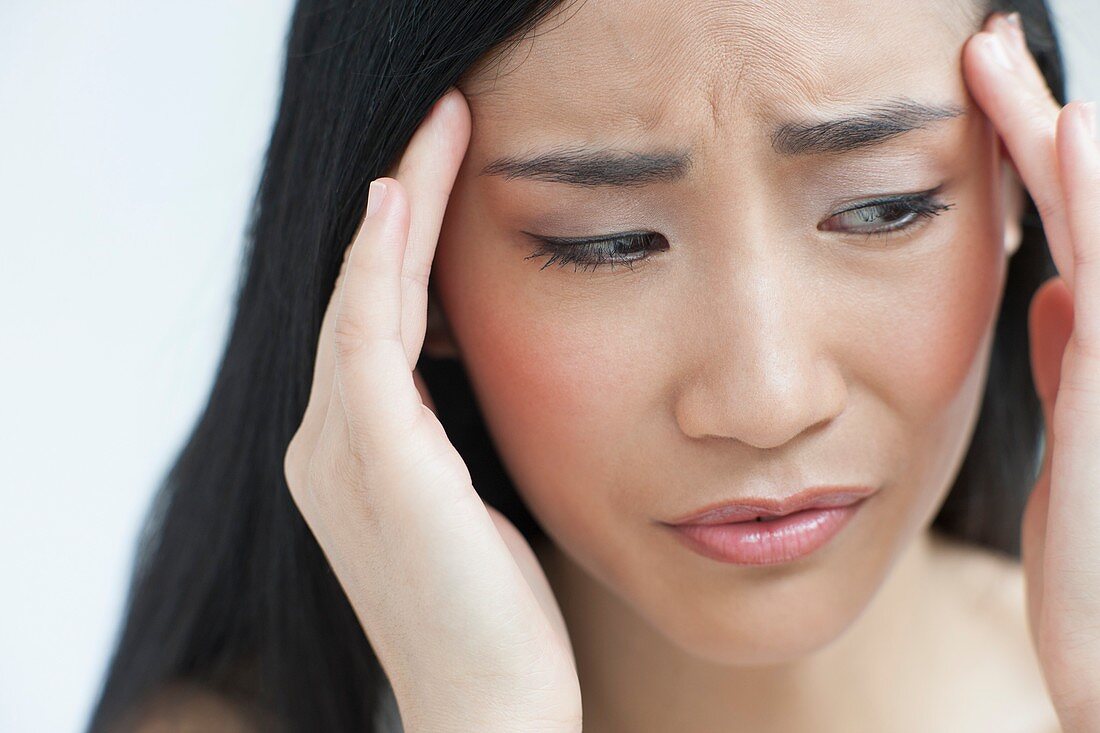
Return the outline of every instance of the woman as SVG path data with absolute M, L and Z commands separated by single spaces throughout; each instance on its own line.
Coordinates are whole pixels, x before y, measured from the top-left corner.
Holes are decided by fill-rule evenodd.
M 610 2 L 298 4 L 289 39 L 285 85 L 250 232 L 252 248 L 233 329 L 207 410 L 157 498 L 124 626 L 91 730 L 151 730 L 164 721 L 230 729 L 379 730 L 389 700 L 407 731 L 579 731 L 609 731 L 1097 731 L 1100 720 L 1096 491 L 1100 371 L 1098 153 L 1083 104 L 1065 106 L 1060 59 L 1043 3 L 928 2 L 905 9 L 884 1 Z M 744 510 L 701 528 L 699 511 L 732 502 Z

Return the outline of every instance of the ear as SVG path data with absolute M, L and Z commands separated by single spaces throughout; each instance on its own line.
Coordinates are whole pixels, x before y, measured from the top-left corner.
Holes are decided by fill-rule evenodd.
M 433 288 L 429 285 L 428 292 L 427 319 L 425 337 L 422 353 L 426 353 L 430 358 L 441 359 L 459 358 L 459 352 Z
M 1010 258 L 1018 249 L 1022 241 L 1023 232 L 1022 225 L 1025 203 L 1025 189 L 1014 163 L 1007 153 L 1003 153 L 1001 160 L 1002 172 L 1001 178 L 1002 186 L 1002 210 L 1004 214 L 1004 247 L 1006 257 Z

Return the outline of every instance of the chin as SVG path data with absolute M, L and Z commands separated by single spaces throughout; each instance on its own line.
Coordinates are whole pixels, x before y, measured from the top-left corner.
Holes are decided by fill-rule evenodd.
M 620 580 L 618 589 L 654 631 L 692 657 L 722 666 L 765 666 L 793 662 L 821 651 L 845 635 L 870 606 L 890 572 L 893 548 L 867 551 L 880 536 L 853 523 L 851 534 L 835 538 L 836 543 L 797 561 L 773 566 L 748 568 L 724 566 L 706 559 L 674 553 L 654 562 L 644 573 L 637 569 L 615 574 Z M 705 564 L 706 572 L 684 572 L 683 562 L 696 559 Z
M 696 614 L 694 618 L 688 617 L 683 625 L 674 625 L 661 629 L 662 633 L 686 654 L 715 665 L 744 667 L 778 665 L 799 661 L 824 649 L 840 638 L 859 616 L 862 608 L 828 607 L 821 605 L 808 605 L 787 615 L 770 615 L 767 619 L 751 620 L 743 616 L 729 615 L 722 617 L 713 617 Z

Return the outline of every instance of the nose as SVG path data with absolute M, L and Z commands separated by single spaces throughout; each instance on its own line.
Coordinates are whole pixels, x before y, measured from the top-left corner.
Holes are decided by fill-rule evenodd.
M 831 421 L 845 409 L 848 397 L 842 370 L 829 353 L 830 325 L 823 299 L 827 294 L 814 285 L 821 280 L 798 270 L 773 248 L 770 253 L 739 251 L 730 267 L 722 268 L 722 277 L 707 280 L 706 317 L 685 321 L 697 325 L 684 331 L 694 346 L 685 348 L 689 374 L 682 380 L 676 403 L 676 418 L 683 433 L 691 437 L 734 439 L 761 449 L 780 447 L 806 431 Z

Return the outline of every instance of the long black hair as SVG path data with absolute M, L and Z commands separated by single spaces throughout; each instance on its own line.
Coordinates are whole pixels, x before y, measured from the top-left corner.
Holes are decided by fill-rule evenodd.
M 280 103 L 249 220 L 233 321 L 206 406 L 155 495 L 139 542 L 123 621 L 88 731 L 118 730 L 155 693 L 175 683 L 193 684 L 269 715 L 267 728 L 295 731 L 370 731 L 389 683 L 335 576 L 290 496 L 283 473 L 284 452 L 306 409 L 321 321 L 346 247 L 363 216 L 369 182 L 391 168 L 434 101 L 479 63 L 492 58 L 545 20 L 567 19 L 574 2 L 558 0 L 299 0 L 289 23 Z M 1027 316 L 1031 296 L 1055 271 L 1034 202 L 1027 196 L 1023 243 L 1011 259 L 980 414 L 965 460 L 933 526 L 954 537 L 1019 557 L 1019 522 L 1041 460 L 1043 418 L 1030 373 Z M 547 537 L 523 504 L 501 465 L 460 362 L 434 359 L 423 354 L 419 365 L 449 436 L 466 460 L 481 496 L 511 519 L 533 544 Z M 1065 102 L 1063 64 L 1048 8 L 1043 0 L 994 0 L 984 10 L 1019 10 L 1032 49 L 1057 100 Z

